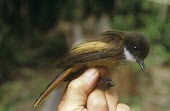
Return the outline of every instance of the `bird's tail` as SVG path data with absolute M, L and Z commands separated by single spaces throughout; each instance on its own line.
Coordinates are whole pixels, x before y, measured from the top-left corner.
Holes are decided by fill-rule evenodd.
M 34 107 L 35 107 L 40 104 L 41 104 L 42 101 L 53 91 L 58 84 L 62 81 L 72 72 L 73 68 L 69 68 L 67 69 L 62 73 L 57 76 L 56 77 L 47 87 L 43 93 L 42 91 L 42 93 L 39 97 L 35 102 L 33 106 Z

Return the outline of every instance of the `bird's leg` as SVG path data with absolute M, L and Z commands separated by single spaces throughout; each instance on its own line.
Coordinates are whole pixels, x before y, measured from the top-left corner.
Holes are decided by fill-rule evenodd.
M 108 73 L 108 69 L 106 67 L 100 66 L 96 66 L 97 70 L 98 69 L 100 77 L 99 75 L 99 79 L 97 85 L 100 89 L 104 90 L 108 90 L 110 87 L 114 86 L 113 80 L 110 78 L 105 78 L 105 77 Z
M 104 90 L 108 90 L 109 88 L 114 86 L 114 82 L 113 79 L 109 78 L 104 78 L 106 77 L 99 76 L 99 80 L 98 84 L 97 84 L 100 89 Z M 103 83 L 104 83 L 104 84 L 103 85 Z M 104 86 L 104 87 L 103 88 L 103 86 Z

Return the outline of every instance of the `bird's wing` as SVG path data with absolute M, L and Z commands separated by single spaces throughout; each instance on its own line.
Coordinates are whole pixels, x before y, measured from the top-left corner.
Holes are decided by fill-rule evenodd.
M 74 48 L 72 49 L 68 55 L 65 60 L 64 60 L 58 64 L 57 63 L 57 68 L 70 67 L 75 65 L 82 64 L 92 61 L 95 61 L 103 59 L 114 56 L 120 52 L 123 45 L 123 34 L 122 32 L 112 31 L 109 31 L 102 33 L 94 37 L 89 40 L 82 43 L 78 45 Z

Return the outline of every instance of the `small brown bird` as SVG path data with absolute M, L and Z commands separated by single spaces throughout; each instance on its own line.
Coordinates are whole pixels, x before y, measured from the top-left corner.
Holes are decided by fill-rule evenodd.
M 115 30 L 113 31 L 107 31 L 95 36 L 88 40 L 80 44 L 73 48 L 67 56 L 62 62 L 58 63 L 56 67 L 59 68 L 65 68 L 65 70 L 60 74 L 50 83 L 46 89 L 40 96 L 36 101 L 34 104 L 34 108 L 35 107 L 43 101 L 54 89 L 58 84 L 64 80 L 70 80 L 70 78 L 73 78 L 78 76 L 80 76 L 76 74 L 80 74 L 88 68 L 91 67 L 104 67 L 108 69 L 109 70 L 114 68 L 120 65 L 126 61 L 132 61 L 137 62 L 140 66 L 143 71 L 144 69 L 144 60 L 148 54 L 149 50 L 150 49 L 149 44 L 145 37 L 140 33 L 136 32 L 120 31 Z M 104 80 L 104 78 L 101 79 Z

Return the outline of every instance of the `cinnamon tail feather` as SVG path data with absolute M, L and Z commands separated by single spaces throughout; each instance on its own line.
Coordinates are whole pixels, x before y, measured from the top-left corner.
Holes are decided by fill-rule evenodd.
M 35 107 L 40 104 L 41 104 L 42 101 L 53 91 L 58 84 L 62 81 L 72 72 L 73 68 L 69 68 L 67 69 L 61 74 L 54 79 L 47 87 L 43 93 L 42 91 L 42 94 L 40 96 L 35 102 L 33 106 L 34 107 Z

